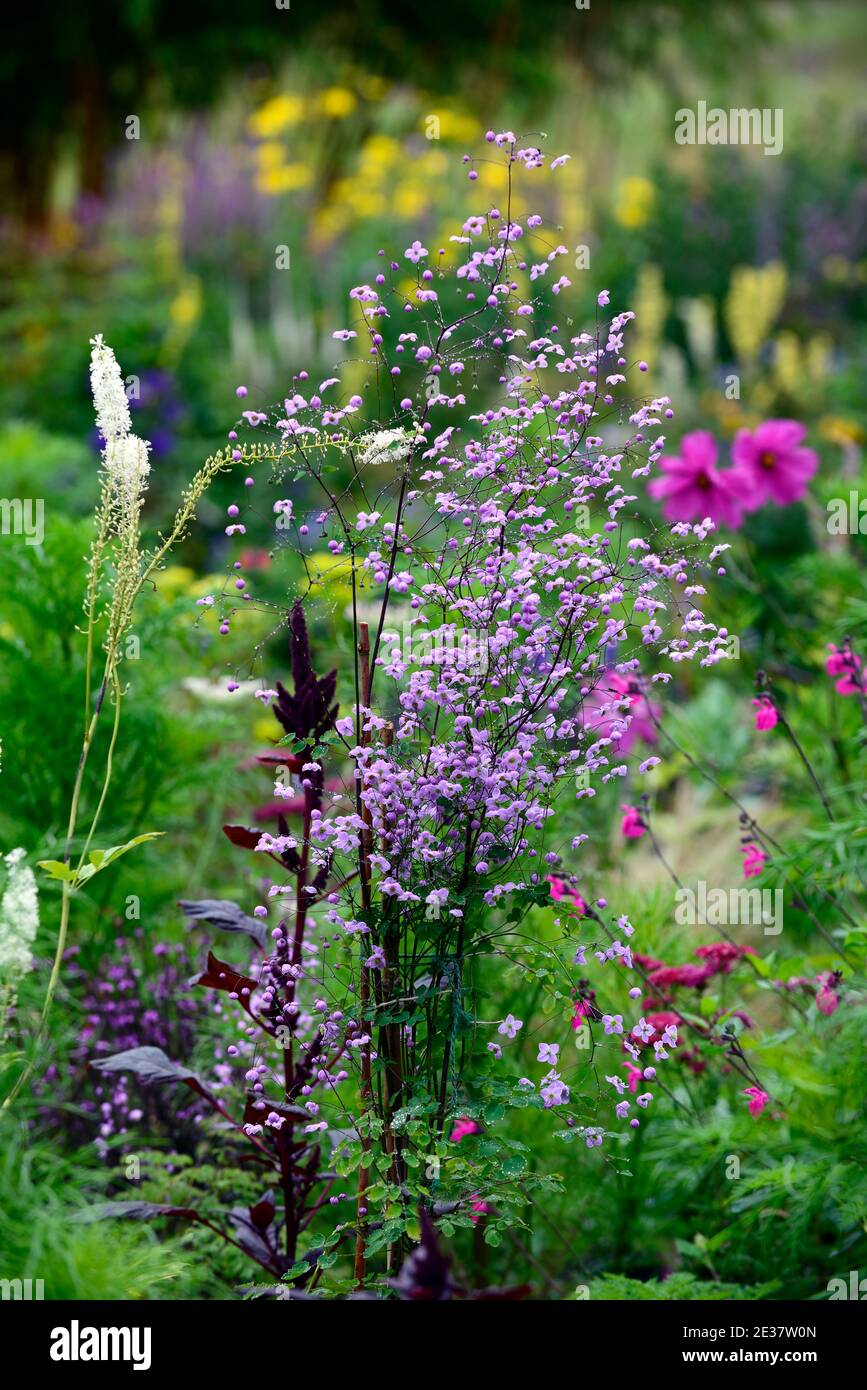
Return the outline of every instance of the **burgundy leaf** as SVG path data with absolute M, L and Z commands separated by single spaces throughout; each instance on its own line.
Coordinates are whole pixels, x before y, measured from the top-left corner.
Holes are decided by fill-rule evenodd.
M 203 900 L 180 900 L 179 905 L 188 917 L 198 921 L 203 921 L 220 930 L 248 935 L 264 951 L 267 946 L 267 935 L 265 925 L 256 919 L 245 914 L 239 906 L 232 902 L 214 899 Z
M 244 990 L 247 998 L 258 987 L 256 981 L 238 972 L 235 967 L 222 961 L 209 951 L 208 956 L 207 968 L 202 974 L 190 980 L 190 985 L 197 985 L 224 991 L 244 997 Z
M 201 1082 L 193 1071 L 171 1060 L 160 1047 L 142 1046 L 117 1053 L 104 1059 L 91 1061 L 89 1065 L 96 1070 L 109 1073 L 130 1072 L 136 1075 L 141 1081 L 156 1084 L 171 1082 L 183 1082 L 192 1088 L 204 1092 Z
M 244 848 L 254 850 L 261 839 L 261 831 L 237 825 L 222 825 L 223 832 L 234 845 Z
M 172 1216 L 195 1220 L 199 1219 L 199 1214 L 195 1209 L 165 1204 L 134 1200 L 126 1201 L 119 1200 L 96 1204 L 76 1213 L 71 1219 L 78 1222 L 96 1221 L 110 1219 L 127 1219 L 146 1220 L 164 1216 Z

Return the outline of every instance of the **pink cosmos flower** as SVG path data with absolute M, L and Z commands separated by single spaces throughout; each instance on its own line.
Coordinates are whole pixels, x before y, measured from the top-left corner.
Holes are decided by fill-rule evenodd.
M 719 471 L 716 467 L 717 445 L 712 435 L 705 431 L 696 431 L 683 436 L 680 456 L 663 456 L 660 461 L 663 477 L 652 480 L 647 487 L 652 498 L 664 501 L 663 514 L 670 521 L 700 521 L 707 517 L 716 523 L 735 529 L 740 528 L 750 489 L 744 489 L 744 481 L 738 470 Z
M 842 677 L 835 684 L 836 691 L 842 695 L 857 694 L 861 688 L 862 678 L 859 673 L 862 659 L 849 649 L 839 649 L 833 644 L 829 644 L 830 655 L 826 660 L 826 671 L 828 675 Z
M 746 509 L 752 510 L 768 501 L 785 506 L 800 500 L 818 466 L 818 458 L 814 451 L 800 446 L 806 432 L 804 425 L 794 420 L 771 420 L 761 424 L 754 432 L 740 430 L 733 441 L 732 454 L 735 468 L 748 490 Z
M 755 727 L 757 731 L 764 731 L 774 728 L 778 722 L 778 714 L 769 696 L 763 695 L 752 700 L 752 705 L 756 708 Z
M 754 1117 L 760 1116 L 770 1099 L 769 1094 L 755 1086 L 750 1086 L 741 1092 L 750 1098 L 748 1107 L 750 1115 Z
M 622 805 L 621 810 L 625 813 L 621 823 L 621 834 L 626 838 L 639 838 L 646 832 L 646 827 L 643 822 L 639 811 L 636 807 L 628 805 Z
M 743 871 L 745 878 L 759 876 L 763 870 L 767 857 L 761 849 L 755 844 L 742 845 L 742 852 L 744 856 Z

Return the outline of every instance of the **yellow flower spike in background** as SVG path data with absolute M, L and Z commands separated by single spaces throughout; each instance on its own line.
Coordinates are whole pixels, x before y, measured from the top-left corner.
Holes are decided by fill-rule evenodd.
M 188 328 L 195 324 L 201 312 L 203 296 L 201 283 L 198 277 L 190 275 L 185 277 L 179 290 L 170 306 L 170 315 L 173 323 L 180 328 Z
M 305 112 L 305 104 L 301 98 L 293 94 L 283 93 L 269 100 L 249 117 L 247 125 L 251 134 L 261 139 L 268 139 L 296 125 L 303 119 Z
M 431 103 L 430 114 L 436 116 L 439 122 L 439 138 L 450 142 L 469 145 L 479 141 L 483 133 L 482 127 L 478 120 L 461 112 L 438 109 L 435 102 Z M 427 120 L 426 115 L 422 117 L 422 127 Z
M 639 360 L 643 359 L 652 364 L 657 357 L 669 304 L 669 300 L 664 291 L 662 269 L 657 265 L 647 262 L 639 269 L 634 296 L 636 322 L 639 331 L 635 346 L 635 355 Z
M 163 597 L 172 600 L 189 593 L 197 579 L 195 571 L 188 566 L 178 565 L 171 565 L 157 572 L 154 578 L 154 589 Z M 224 581 L 221 576 L 220 583 Z
M 729 289 L 724 305 L 725 322 L 733 345 L 739 358 L 747 363 L 753 360 L 766 340 L 784 304 L 787 285 L 787 270 L 781 262 L 770 262 L 763 267 L 738 267 L 733 270 Z
M 286 149 L 282 142 L 275 140 L 267 140 L 256 146 L 256 160 L 261 169 L 269 169 L 281 164 L 285 160 Z
M 857 421 L 845 418 L 833 416 L 823 416 L 820 420 L 818 426 L 818 433 L 821 438 L 844 448 L 862 444 L 865 438 L 865 431 Z
M 256 173 L 255 184 L 258 191 L 270 196 L 277 196 L 284 193 L 297 191 L 309 187 L 313 180 L 313 172 L 306 164 L 294 163 L 261 169 Z
M 833 345 L 831 337 L 825 333 L 819 333 L 808 339 L 805 348 L 805 357 L 807 374 L 810 380 L 820 384 L 829 378 L 831 372 Z
M 709 367 L 713 362 L 716 354 L 716 310 L 714 300 L 710 295 L 682 300 L 678 303 L 678 310 L 684 325 L 690 353 L 695 363 L 705 368 Z
M 407 220 L 412 219 L 420 215 L 430 201 L 430 189 L 425 183 L 415 179 L 409 179 L 397 187 L 394 193 L 393 202 L 394 209 L 399 216 Z
M 650 180 L 641 176 L 634 176 L 625 179 L 619 184 L 614 210 L 614 219 L 626 228 L 637 229 L 645 225 L 649 219 L 655 205 L 656 195 L 655 189 Z
M 776 382 L 781 389 L 791 393 L 796 391 L 804 370 L 803 356 L 801 346 L 796 334 L 790 330 L 784 330 L 777 335 L 774 341 L 774 350 L 773 371 Z
M 276 721 L 273 717 L 260 716 L 253 722 L 251 731 L 254 739 L 262 743 L 275 743 L 277 736 L 280 732 L 280 728 Z
M 334 86 L 326 89 L 321 93 L 319 100 L 319 108 L 323 115 L 333 119 L 343 119 L 350 115 L 355 109 L 357 105 L 357 99 L 354 93 L 346 88 Z

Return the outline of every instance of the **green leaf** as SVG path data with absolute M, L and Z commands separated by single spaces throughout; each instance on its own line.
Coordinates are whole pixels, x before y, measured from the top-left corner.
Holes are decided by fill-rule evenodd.
M 502 1172 L 506 1177 L 515 1178 L 521 1176 L 525 1171 L 527 1167 L 527 1161 L 521 1154 L 514 1154 L 505 1160 L 502 1166 Z
M 76 876 L 75 871 L 69 866 L 60 861 L 52 860 L 38 861 L 38 866 L 46 872 L 51 878 L 66 881 L 73 881 Z
M 166 832 L 147 832 L 133 838 L 125 844 L 111 847 L 105 850 L 92 850 L 88 856 L 88 863 L 82 865 L 77 871 L 68 865 L 56 860 L 38 861 L 38 865 L 52 878 L 70 883 L 76 887 L 88 881 L 96 874 L 113 863 L 123 855 L 140 844 L 161 837 Z

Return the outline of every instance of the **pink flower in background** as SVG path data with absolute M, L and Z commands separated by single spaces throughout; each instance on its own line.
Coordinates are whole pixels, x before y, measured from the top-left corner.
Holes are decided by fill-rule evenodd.
M 630 1093 L 635 1093 L 639 1083 L 643 1077 L 643 1070 L 630 1062 L 625 1062 L 624 1065 L 628 1073 L 628 1078 L 627 1082 Z
M 818 466 L 818 458 L 814 451 L 800 446 L 807 430 L 795 420 L 770 420 L 760 425 L 755 431 L 740 430 L 734 438 L 732 453 L 735 471 L 748 489 L 744 504 L 747 510 L 753 510 L 768 501 L 785 506 L 800 500 Z
M 840 1000 L 835 988 L 837 977 L 831 972 L 830 974 L 817 976 L 817 982 L 820 987 L 816 995 L 816 1003 L 820 1012 L 826 1016 L 832 1015 L 839 1006 Z
M 587 914 L 587 904 L 575 888 L 567 884 L 564 880 L 552 875 L 548 877 L 551 897 L 556 903 L 568 898 L 580 917 Z
M 697 988 L 703 985 L 714 972 L 708 966 L 697 966 L 689 963 L 678 966 L 664 966 L 651 973 L 648 978 L 652 986 L 660 989 L 676 986 Z
M 627 678 L 614 670 L 605 672 L 597 685 L 584 700 L 583 715 L 586 728 L 600 737 L 613 737 L 620 755 L 628 753 L 638 738 L 651 745 L 657 742 L 658 734 L 652 718 L 658 719 L 661 712 L 659 705 L 649 703 L 635 678 Z M 618 734 L 613 732 L 616 725 L 626 719 L 630 720 L 628 728 Z M 628 701 L 628 707 L 623 710 L 611 709 L 612 705 Z
M 626 838 L 639 838 L 646 832 L 646 827 L 643 822 L 639 811 L 635 806 L 623 805 L 621 809 L 625 813 L 621 823 L 621 834 Z
M 756 731 L 764 731 L 774 728 L 778 722 L 778 714 L 769 696 L 762 695 L 752 701 L 752 705 L 756 708 L 755 727 Z
M 835 685 L 837 692 L 843 695 L 857 694 L 861 688 L 859 682 L 863 679 L 860 675 L 861 659 L 855 653 L 848 649 L 839 649 L 833 644 L 829 644 L 829 650 L 830 654 L 826 660 L 826 671 L 829 676 L 840 676 Z
M 712 974 L 726 974 L 730 973 L 736 961 L 749 954 L 756 954 L 755 948 L 748 946 L 740 946 L 724 941 L 718 941 L 695 949 L 694 954 L 705 963 Z
M 663 456 L 660 461 L 663 477 L 652 480 L 647 487 L 652 498 L 663 501 L 663 515 L 670 521 L 700 521 L 709 516 L 717 524 L 736 529 L 741 526 L 749 490 L 744 491 L 744 481 L 737 470 L 719 471 L 716 466 L 717 444 L 712 435 L 705 431 L 695 431 L 683 437 L 680 456 Z
M 761 849 L 755 844 L 742 845 L 742 852 L 744 856 L 743 871 L 745 879 L 760 875 L 768 858 Z
M 491 1209 L 489 1204 L 480 1199 L 476 1198 L 471 1201 L 471 1214 L 470 1218 L 474 1225 L 478 1223 L 482 1215 L 489 1213 Z
M 480 1132 L 480 1127 L 476 1122 L 468 1117 L 459 1117 L 455 1124 L 450 1137 L 450 1142 L 455 1143 L 460 1142 L 463 1138 Z
M 770 1099 L 768 1093 L 755 1086 L 750 1086 L 741 1092 L 750 1098 L 748 1107 L 750 1115 L 754 1117 L 760 1116 Z
M 583 1025 L 584 1018 L 592 1017 L 593 1011 L 592 1006 L 589 1000 L 583 1000 L 576 1003 L 572 1023 L 573 1031 L 578 1031 Z

